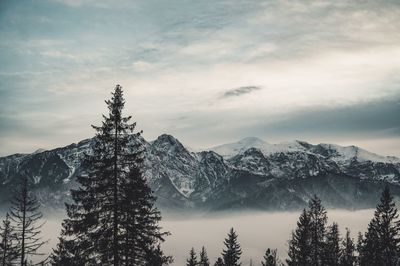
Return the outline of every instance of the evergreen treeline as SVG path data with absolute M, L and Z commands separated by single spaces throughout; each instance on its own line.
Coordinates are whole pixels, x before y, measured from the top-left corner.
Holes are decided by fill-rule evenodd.
M 347 227 L 344 236 L 340 235 L 338 223 L 327 224 L 327 212 L 319 199 L 316 195 L 310 200 L 308 208 L 303 210 L 298 220 L 296 229 L 292 233 L 291 238 L 289 241 L 288 256 L 285 264 L 280 261 L 277 255 L 277 250 L 267 249 L 262 261 L 260 262 L 262 266 L 276 266 L 280 265 L 297 266 L 391 266 L 400 265 L 400 223 L 394 201 L 387 186 L 382 193 L 379 204 L 365 234 L 359 233 L 357 244 L 351 236 L 350 231 Z M 242 253 L 236 232 L 232 228 L 224 242 L 225 248 L 218 259 L 215 261 L 214 266 L 236 266 L 241 265 L 240 258 Z M 196 265 L 203 265 L 196 261 L 196 253 L 192 247 L 188 261 L 187 266 Z M 254 265 L 251 260 L 250 265 Z
M 23 266 L 34 265 L 77 266 L 93 265 L 136 266 L 159 266 L 170 265 L 173 257 L 165 255 L 161 248 L 161 244 L 169 233 L 162 231 L 159 225 L 162 216 L 155 206 L 155 198 L 147 184 L 143 174 L 144 148 L 141 144 L 140 138 L 141 132 L 135 132 L 136 123 L 130 123 L 131 116 L 122 116 L 125 103 L 121 86 L 117 85 L 110 100 L 106 101 L 109 113 L 103 116 L 102 126 L 93 126 L 96 132 L 93 149 L 90 154 L 86 154 L 82 166 L 86 169 L 85 174 L 77 177 L 78 187 L 70 191 L 73 202 L 66 205 L 67 217 L 62 224 L 62 231 L 58 243 L 49 258 L 34 264 L 35 256 L 42 255 L 39 251 L 46 242 L 41 238 L 42 215 L 39 202 L 32 191 L 32 180 L 27 173 L 21 174 L 13 195 L 9 211 L 0 225 L 0 258 L 2 266 L 19 265 Z M 296 226 L 288 243 L 288 254 L 285 264 L 291 266 L 391 266 L 400 265 L 400 224 L 398 212 L 388 186 L 383 192 L 372 219 L 365 234 L 359 233 L 357 243 L 352 239 L 349 228 L 342 237 L 337 223 L 328 224 L 327 212 L 319 199 L 316 195 L 311 199 L 307 208 L 302 211 Z M 232 227 L 223 242 L 224 248 L 215 262 L 211 263 L 204 246 L 198 254 L 192 247 L 186 262 L 186 266 L 241 266 L 242 249 L 238 239 L 238 235 Z M 277 257 L 277 250 L 268 248 L 258 265 L 269 266 L 286 265 Z
M 316 266 L 350 266 L 354 265 L 367 266 L 390 266 L 399 265 L 400 261 L 400 230 L 397 210 L 392 196 L 387 186 L 382 193 L 381 197 L 373 218 L 368 226 L 367 232 L 363 235 L 359 232 L 358 242 L 356 246 L 353 239 L 350 236 L 350 231 L 346 228 L 346 234 L 342 240 L 336 222 L 330 226 L 326 227 L 327 219 L 326 212 L 319 199 L 315 196 L 310 202 L 308 210 L 303 210 L 289 244 L 289 249 L 287 263 L 289 265 L 303 266 L 307 265 Z

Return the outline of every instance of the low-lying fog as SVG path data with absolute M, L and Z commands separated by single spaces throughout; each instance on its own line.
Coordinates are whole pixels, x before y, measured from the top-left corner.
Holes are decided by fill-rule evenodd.
M 221 214 L 214 216 L 201 217 L 195 216 L 186 217 L 182 216 L 172 218 L 172 217 L 167 218 L 162 221 L 162 226 L 171 233 L 162 247 L 167 253 L 174 256 L 174 265 L 184 266 L 185 262 L 191 247 L 195 247 L 197 254 L 203 245 L 206 247 L 212 265 L 216 259 L 220 254 L 223 248 L 223 241 L 231 227 L 234 227 L 239 236 L 238 238 L 243 250 L 242 261 L 244 266 L 248 265 L 251 258 L 253 261 L 253 265 L 259 265 L 266 248 L 277 248 L 281 259 L 285 258 L 287 250 L 287 242 L 290 236 L 291 231 L 295 228 L 300 212 L 242 212 L 244 213 L 225 214 Z M 356 239 L 358 231 L 365 231 L 369 221 L 372 217 L 374 210 L 370 209 L 368 210 L 353 211 L 335 210 L 328 210 L 329 224 L 334 221 L 338 223 L 343 234 L 347 226 L 352 232 L 352 236 Z M 44 234 L 50 241 L 46 248 L 47 253 L 51 251 L 51 247 L 55 246 L 60 229 L 61 219 L 61 215 L 57 216 L 52 215 L 48 220 L 43 230 Z

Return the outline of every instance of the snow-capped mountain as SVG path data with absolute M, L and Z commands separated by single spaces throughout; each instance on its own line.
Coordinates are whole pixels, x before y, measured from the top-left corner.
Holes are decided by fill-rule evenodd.
M 276 144 L 271 144 L 255 137 L 248 137 L 237 142 L 220 145 L 209 149 L 221 155 L 226 158 L 230 158 L 251 148 L 255 148 L 258 149 L 267 155 L 282 152 L 309 152 L 326 156 L 338 162 L 348 161 L 355 159 L 359 161 L 369 161 L 389 163 L 399 163 L 400 159 L 392 156 L 381 156 L 358 147 L 354 146 L 349 146 L 345 147 L 333 144 L 323 144 L 313 145 L 303 141 L 284 142 Z
M 278 209 L 293 209 L 303 207 L 313 194 L 318 194 L 328 207 L 361 208 L 374 206 L 381 189 L 388 182 L 396 196 L 400 196 L 400 158 L 380 156 L 354 146 L 346 147 L 330 144 L 321 144 L 315 145 L 300 141 L 271 144 L 254 137 L 223 145 L 199 152 L 190 151 L 173 136 L 164 134 L 153 141 L 139 140 L 146 148 L 145 156 L 146 178 L 158 197 L 158 205 L 163 208 L 202 210 L 223 210 L 235 208 Z M 17 154 L 0 158 L 0 205 L 6 205 L 12 187 L 20 174 L 30 175 L 35 184 L 35 191 L 44 205 L 63 206 L 63 202 L 69 199 L 69 189 L 76 186 L 75 177 L 85 170 L 80 166 L 84 153 L 90 153 L 93 142 L 91 138 L 75 144 L 51 150 L 39 150 L 31 154 Z

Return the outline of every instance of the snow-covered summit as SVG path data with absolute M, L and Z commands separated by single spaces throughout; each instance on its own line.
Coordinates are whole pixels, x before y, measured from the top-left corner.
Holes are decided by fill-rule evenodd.
M 256 137 L 248 137 L 236 142 L 234 142 L 221 145 L 208 149 L 212 151 L 213 151 L 222 156 L 227 158 L 232 157 L 247 150 L 251 148 L 256 148 L 263 151 L 267 149 L 270 145 L 270 144 Z
M 333 160 L 340 163 L 351 161 L 366 162 L 366 161 L 386 163 L 400 163 L 400 159 L 396 157 L 390 156 L 384 156 L 373 153 L 359 147 L 355 146 L 343 146 L 332 144 L 319 144 L 318 146 L 322 148 L 326 151 L 328 156 Z
M 352 161 L 363 162 L 369 161 L 373 162 L 390 163 L 400 163 L 400 159 L 392 156 L 384 156 L 373 153 L 356 146 L 342 146 L 334 144 L 324 144 L 324 143 L 315 145 L 307 142 L 298 140 L 273 144 L 267 142 L 261 139 L 254 137 L 248 137 L 236 142 L 216 146 L 210 149 L 226 158 L 231 158 L 252 148 L 258 149 L 266 156 L 277 153 L 300 152 L 304 152 L 321 155 L 330 159 L 340 164 Z

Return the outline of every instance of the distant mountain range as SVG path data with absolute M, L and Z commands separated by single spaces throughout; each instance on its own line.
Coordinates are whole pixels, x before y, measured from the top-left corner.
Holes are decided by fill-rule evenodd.
M 276 144 L 271 144 L 254 137 L 244 139 L 238 142 L 226 144 L 199 152 L 192 152 L 171 135 L 163 134 L 153 141 L 140 140 L 146 148 L 145 173 L 149 184 L 158 198 L 157 203 L 161 209 L 180 211 L 214 211 L 240 209 L 279 210 L 289 210 L 303 208 L 312 194 L 317 194 L 327 207 L 353 209 L 375 207 L 381 190 L 385 184 L 389 184 L 395 195 L 400 197 L 400 158 L 381 156 L 354 146 L 344 147 L 331 144 L 322 144 L 314 145 L 301 141 L 287 142 Z M 20 173 L 27 173 L 35 182 L 35 192 L 44 206 L 58 208 L 62 208 L 64 202 L 70 200 L 69 189 L 76 186 L 75 177 L 84 171 L 81 166 L 83 154 L 91 150 L 93 139 L 87 139 L 78 143 L 51 150 L 39 150 L 31 154 L 16 154 L 0 158 L 0 206 L 7 206 L 11 189 Z

